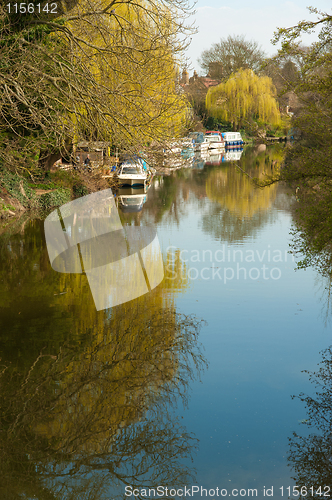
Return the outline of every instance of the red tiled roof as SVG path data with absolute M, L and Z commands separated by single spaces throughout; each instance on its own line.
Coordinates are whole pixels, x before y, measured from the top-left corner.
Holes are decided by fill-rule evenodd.
M 204 84 L 206 88 L 209 88 L 211 86 L 215 86 L 219 84 L 220 82 L 220 81 L 207 77 L 202 77 L 201 79 L 203 84 Z

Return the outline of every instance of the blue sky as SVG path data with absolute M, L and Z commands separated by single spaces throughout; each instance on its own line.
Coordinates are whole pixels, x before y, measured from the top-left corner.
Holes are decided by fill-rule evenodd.
M 191 63 L 190 76 L 195 68 L 202 75 L 197 59 L 203 50 L 210 48 L 212 44 L 229 35 L 243 35 L 249 40 L 254 40 L 258 42 L 263 50 L 270 56 L 276 53 L 276 47 L 269 43 L 277 27 L 289 27 L 301 20 L 316 20 L 317 16 L 310 14 L 306 7 L 311 5 L 325 12 L 332 13 L 331 0 L 295 0 L 291 1 L 251 0 L 198 0 L 195 7 L 196 13 L 194 17 L 198 33 L 193 36 L 191 45 L 187 51 L 187 55 Z M 304 38 L 303 43 L 309 44 L 314 35 L 309 38 Z

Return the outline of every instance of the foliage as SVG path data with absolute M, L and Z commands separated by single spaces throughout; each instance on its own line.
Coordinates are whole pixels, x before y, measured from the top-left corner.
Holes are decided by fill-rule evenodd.
M 36 196 L 34 192 L 27 181 L 24 177 L 18 176 L 10 172 L 2 170 L 0 177 L 0 186 L 4 192 L 9 194 L 10 197 L 14 199 L 19 201 L 22 206 L 27 208 L 31 208 L 35 205 L 37 200 Z
M 281 40 L 282 47 L 277 56 L 278 60 L 290 58 L 296 63 L 298 76 L 288 82 L 287 88 L 296 94 L 300 104 L 292 120 L 292 128 L 297 131 L 297 138 L 287 150 L 283 167 L 277 176 L 272 176 L 266 183 L 270 184 L 282 180 L 287 181 L 295 191 L 297 200 L 296 221 L 292 251 L 300 257 L 299 268 L 305 268 L 313 264 L 326 278 L 331 279 L 332 248 L 331 219 L 332 197 L 332 124 L 332 15 L 310 8 L 311 13 L 318 15 L 318 21 L 301 21 L 295 26 L 279 29 L 275 36 L 275 41 Z M 301 34 L 310 32 L 315 28 L 320 28 L 318 40 L 305 49 L 299 41 Z
M 130 145 L 134 148 L 152 139 L 161 140 L 180 132 L 185 119 L 185 101 L 176 88 L 176 61 L 186 44 L 186 36 L 192 31 L 185 22 L 192 10 L 185 0 L 159 0 L 107 2 L 103 1 L 79 0 L 76 7 L 73 2 L 65 2 L 71 9 L 64 10 L 63 15 L 54 17 L 26 15 L 23 23 L 7 13 L 6 6 L 0 7 L 0 155 L 7 168 L 19 168 L 30 171 L 38 165 L 47 170 L 58 157 L 70 155 L 72 144 L 82 139 L 110 141 L 114 144 L 124 147 Z
M 259 71 L 265 56 L 264 52 L 260 48 L 257 42 L 246 40 L 243 35 L 230 35 L 225 39 L 221 39 L 220 42 L 213 44 L 211 48 L 202 52 L 199 62 L 200 66 L 207 72 L 216 68 L 216 73 L 210 76 L 225 79 L 229 78 L 234 73 L 242 69 L 251 69 L 255 72 Z
M 265 75 L 269 76 L 272 80 L 277 92 L 279 102 L 286 112 L 286 106 L 289 105 L 289 98 L 291 94 L 294 95 L 293 90 L 296 83 L 298 83 L 300 76 L 301 61 L 295 60 L 287 55 L 281 55 L 270 59 L 266 59 L 263 66 L 263 71 Z
M 79 183 L 74 184 L 73 189 L 74 196 L 78 198 L 86 195 L 90 193 L 89 192 L 86 186 L 82 183 L 78 182 Z
M 297 128 L 300 132 L 301 140 L 295 142 L 294 147 L 289 149 L 289 153 L 286 157 L 285 168 L 281 175 L 288 180 L 306 178 L 331 178 L 331 154 L 332 122 L 332 28 L 332 16 L 310 7 L 311 12 L 318 15 L 318 21 L 303 21 L 292 27 L 279 29 L 275 36 L 275 42 L 281 40 L 282 47 L 276 58 L 291 57 L 297 59 L 301 58 L 301 62 L 298 66 L 299 77 L 289 80 L 288 90 L 292 90 L 300 100 L 301 106 L 292 123 L 293 128 Z M 298 40 L 302 33 L 311 32 L 313 28 L 321 26 L 321 30 L 317 41 L 304 50 Z
M 304 372 L 309 375 L 309 379 L 316 389 L 315 395 L 311 395 L 300 394 L 297 398 L 304 402 L 307 410 L 307 419 L 303 422 L 310 430 L 310 434 L 305 436 L 301 436 L 294 431 L 293 437 L 289 439 L 290 449 L 288 458 L 289 464 L 293 470 L 295 483 L 306 488 L 307 494 L 303 488 L 303 494 L 297 497 L 302 500 L 306 498 L 319 499 L 325 491 L 324 486 L 332 487 L 331 462 L 331 443 L 332 430 L 331 426 L 332 418 L 332 390 L 331 386 L 332 374 L 332 348 L 330 347 L 322 352 L 322 359 L 317 372 Z M 313 491 L 309 491 L 312 486 Z
M 206 105 L 208 110 L 214 117 L 231 122 L 235 130 L 241 127 L 251 119 L 257 119 L 264 124 L 278 124 L 280 121 L 280 115 L 276 99 L 275 98 L 276 93 L 271 79 L 266 76 L 257 76 L 251 69 L 246 69 L 231 75 L 227 81 L 209 89 L 206 99 Z
M 43 209 L 51 209 L 49 208 L 60 206 L 70 201 L 71 199 L 71 190 L 67 188 L 60 188 L 55 191 L 50 192 L 42 194 L 39 198 L 38 202 L 38 206 Z
M 16 175 L 8 171 L 2 171 L 0 178 L 0 186 L 4 193 L 8 194 L 10 198 L 15 202 L 19 202 L 21 208 L 28 209 L 43 209 L 41 210 L 49 209 L 56 206 L 59 206 L 70 201 L 71 197 L 71 189 L 67 187 L 59 187 L 47 193 L 42 193 L 39 197 L 33 188 L 38 186 L 28 182 L 24 177 Z M 52 189 L 53 183 L 49 185 L 42 184 L 38 185 L 43 189 Z

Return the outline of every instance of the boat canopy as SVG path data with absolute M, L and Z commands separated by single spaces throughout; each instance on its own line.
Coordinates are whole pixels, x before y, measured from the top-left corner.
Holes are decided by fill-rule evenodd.
M 124 174 L 136 174 L 141 173 L 141 170 L 137 165 L 133 164 L 126 164 L 121 166 L 121 173 Z

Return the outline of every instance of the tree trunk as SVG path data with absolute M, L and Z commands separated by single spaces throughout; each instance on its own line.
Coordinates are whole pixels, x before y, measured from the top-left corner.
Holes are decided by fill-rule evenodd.
M 49 172 L 54 163 L 62 157 L 60 151 L 54 152 L 45 151 L 41 151 L 40 153 L 39 162 L 39 167 L 46 172 Z

